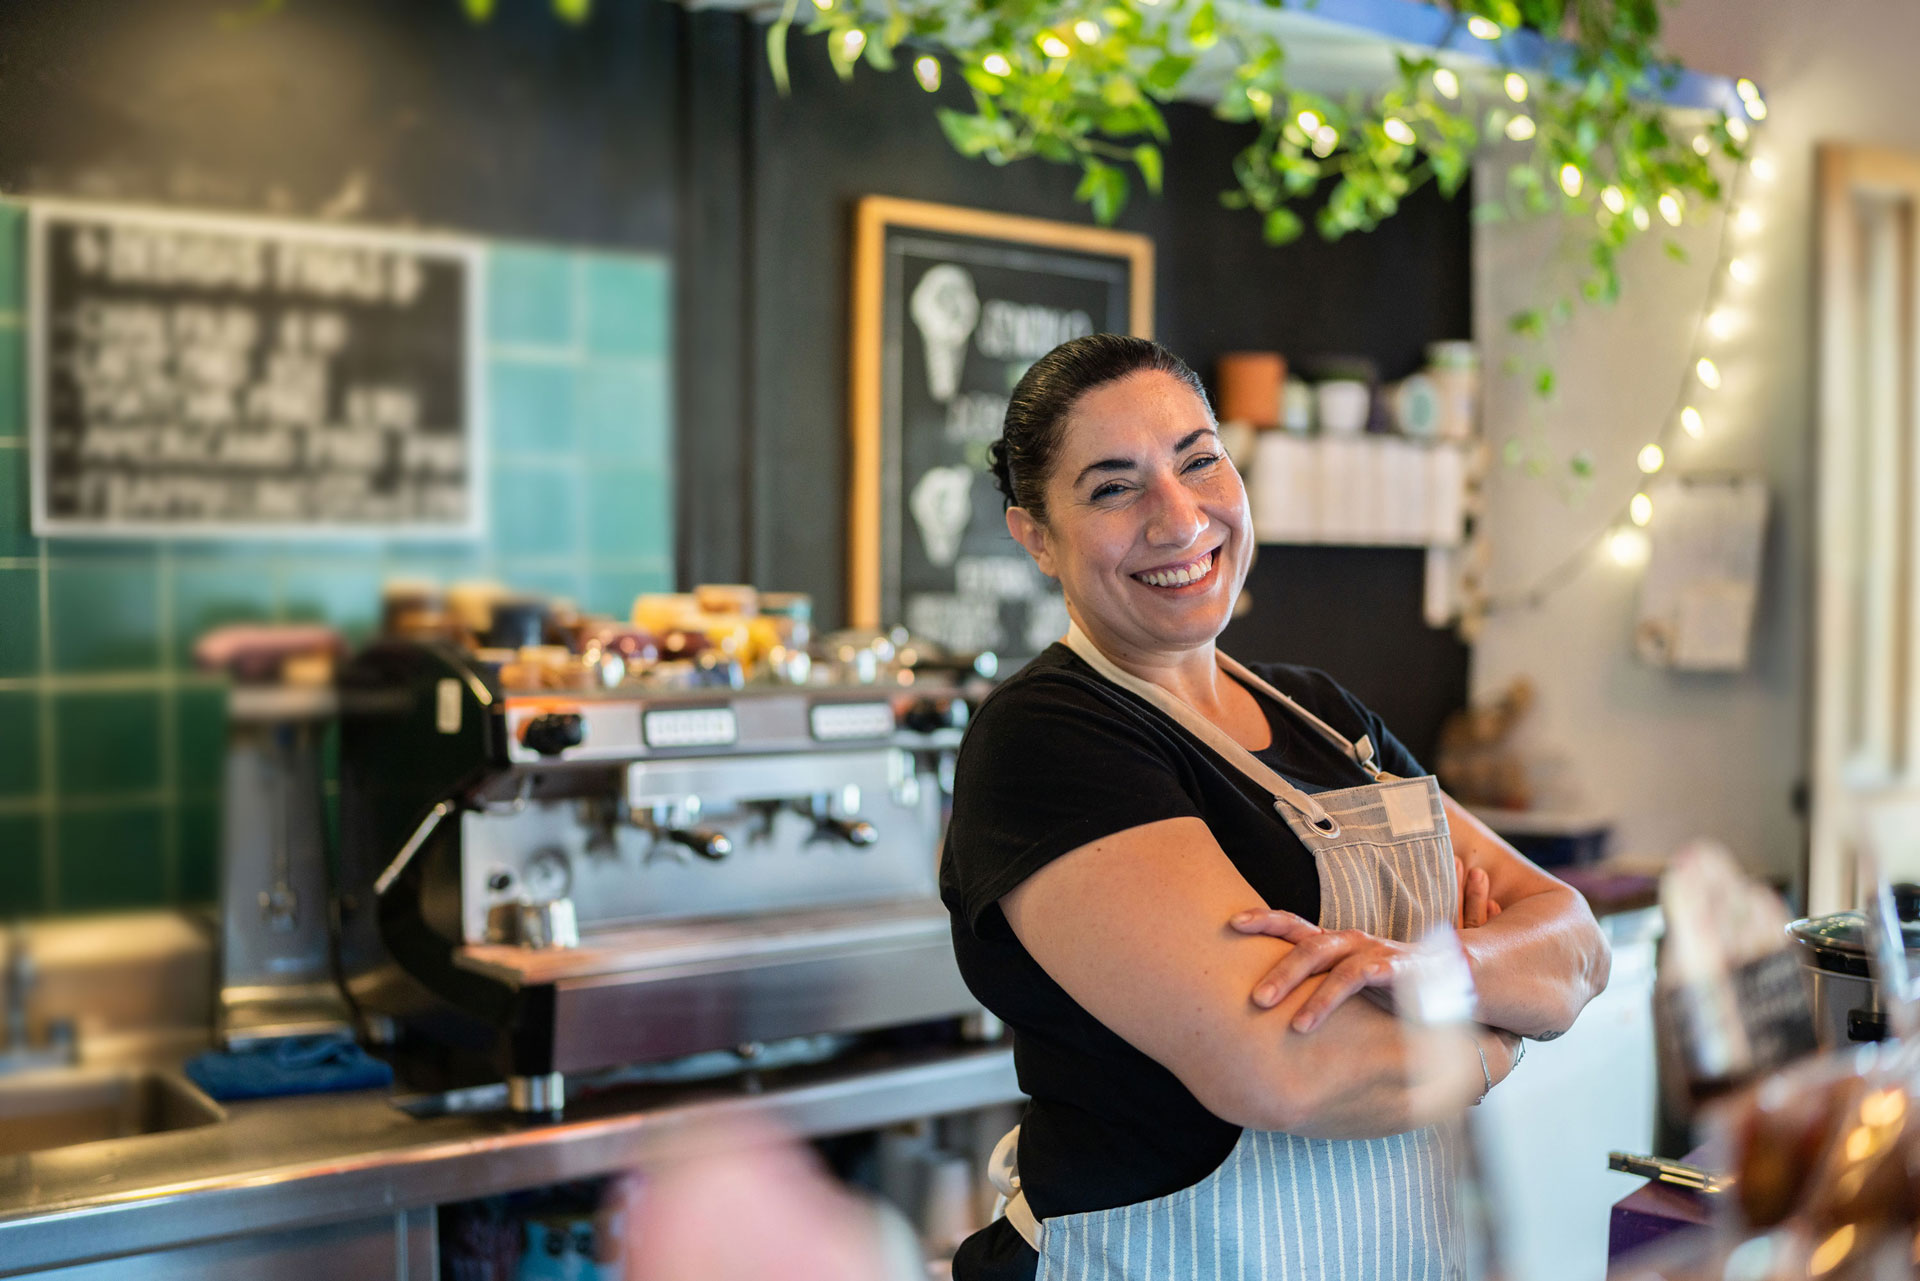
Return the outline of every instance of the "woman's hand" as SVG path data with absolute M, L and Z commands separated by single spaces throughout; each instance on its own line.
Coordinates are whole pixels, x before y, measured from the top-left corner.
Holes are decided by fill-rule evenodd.
M 1293 950 L 1265 975 L 1252 994 L 1255 1005 L 1270 1009 L 1308 977 L 1325 972 L 1329 977 L 1298 1011 L 1291 1025 L 1297 1032 L 1309 1032 L 1346 999 L 1367 988 L 1383 989 L 1388 996 L 1395 979 L 1414 954 L 1411 946 L 1356 931 L 1328 931 L 1285 910 L 1237 914 L 1230 923 L 1241 933 L 1277 937 L 1294 944 Z M 1502 909 L 1492 896 L 1489 877 L 1481 867 L 1469 868 L 1456 856 L 1454 862 L 1460 890 L 1456 929 L 1478 928 L 1499 915 Z
M 1502 907 L 1492 896 L 1490 879 L 1486 871 L 1479 867 L 1468 868 L 1456 854 L 1454 861 L 1459 889 L 1458 899 L 1460 908 L 1455 927 L 1460 930 L 1482 927 L 1501 913 Z
M 1325 973 L 1326 979 L 1296 1012 L 1291 1025 L 1296 1032 L 1310 1032 L 1351 995 L 1368 988 L 1379 988 L 1387 998 L 1397 975 L 1415 960 L 1415 947 L 1354 930 L 1327 931 L 1291 912 L 1274 910 L 1241 912 L 1229 922 L 1240 933 L 1280 938 L 1294 945 L 1291 951 L 1258 982 L 1251 997 L 1260 1008 L 1272 1008 L 1309 977 Z

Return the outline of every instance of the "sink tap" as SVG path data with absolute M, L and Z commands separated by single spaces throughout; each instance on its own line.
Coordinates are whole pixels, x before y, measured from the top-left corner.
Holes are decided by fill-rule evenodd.
M 37 977 L 37 968 L 24 930 L 16 926 L 8 935 L 5 993 L 5 1016 L 7 1037 L 4 1049 L 0 1049 L 0 1072 L 69 1065 L 78 1061 L 72 1024 L 66 1020 L 51 1022 L 47 1029 L 47 1044 L 38 1048 L 30 1047 L 28 1033 L 28 1009 L 30 995 Z

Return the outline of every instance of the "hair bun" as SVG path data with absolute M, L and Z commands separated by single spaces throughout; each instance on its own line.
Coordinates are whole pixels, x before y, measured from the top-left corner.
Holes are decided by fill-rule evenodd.
M 993 476 L 996 487 L 1002 494 L 1008 504 L 1014 504 L 1014 495 L 1006 440 L 1002 437 L 990 443 L 987 451 L 988 467 Z

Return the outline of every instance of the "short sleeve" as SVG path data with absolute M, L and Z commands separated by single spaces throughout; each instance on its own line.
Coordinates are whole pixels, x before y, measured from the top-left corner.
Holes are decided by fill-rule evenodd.
M 1168 738 L 1107 693 L 1064 676 L 1023 680 L 990 698 L 969 729 L 956 762 L 953 811 L 946 836 L 942 888 L 950 907 L 977 933 L 986 910 L 1046 863 L 1103 837 L 1151 823 L 1201 814 L 1176 748 Z
M 1429 772 L 1388 727 L 1380 717 L 1330 675 L 1316 668 L 1294 666 L 1293 670 L 1305 685 L 1300 695 L 1309 708 L 1350 739 L 1364 733 L 1375 747 L 1375 762 L 1386 772 L 1402 778 L 1421 777 Z

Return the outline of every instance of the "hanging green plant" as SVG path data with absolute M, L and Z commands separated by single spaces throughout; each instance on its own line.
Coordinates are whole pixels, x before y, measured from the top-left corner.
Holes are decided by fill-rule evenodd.
M 1255 137 L 1236 157 L 1224 202 L 1259 216 L 1268 242 L 1281 245 L 1303 234 L 1308 219 L 1327 240 L 1375 228 L 1429 181 L 1450 196 L 1460 188 L 1483 145 L 1530 144 L 1508 165 L 1506 190 L 1481 204 L 1481 218 L 1559 213 L 1578 229 L 1580 272 L 1565 294 L 1511 316 L 1514 331 L 1543 341 L 1530 383 L 1543 399 L 1555 390 L 1545 339 L 1579 302 L 1612 302 L 1620 295 L 1619 253 L 1637 238 L 1680 226 L 1689 215 L 1724 199 L 1715 158 L 1743 159 L 1749 134 L 1745 119 L 1722 112 L 1704 128 L 1678 132 L 1657 96 L 1679 73 L 1659 48 L 1658 0 L 1456 0 L 1449 11 L 1474 37 L 1494 42 L 1520 28 L 1561 40 L 1568 53 L 1549 75 L 1510 70 L 1488 86 L 1471 85 L 1431 55 L 1402 53 L 1385 91 L 1336 100 L 1290 84 L 1285 46 L 1261 14 L 1285 6 L 1190 0 L 932 0 L 790 0 L 767 35 L 771 73 L 785 91 L 787 39 L 803 5 L 811 10 L 805 32 L 825 39 L 832 66 L 845 79 L 862 61 L 883 72 L 910 56 L 923 89 L 938 90 L 946 67 L 957 66 L 971 93 L 972 111 L 940 109 L 940 124 L 959 153 L 1001 165 L 1033 157 L 1080 168 L 1077 196 L 1101 223 L 1112 223 L 1128 203 L 1136 176 L 1149 192 L 1159 192 L 1167 131 L 1161 107 L 1207 83 L 1219 118 L 1255 125 Z M 1750 115 L 1765 115 L 1757 94 L 1741 82 Z

